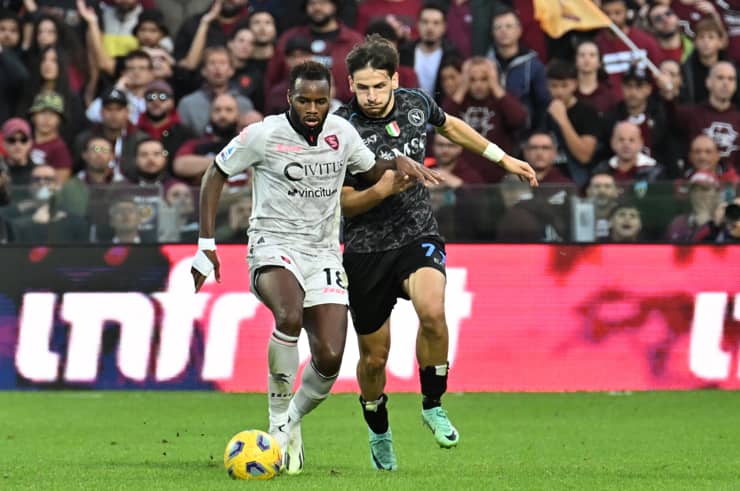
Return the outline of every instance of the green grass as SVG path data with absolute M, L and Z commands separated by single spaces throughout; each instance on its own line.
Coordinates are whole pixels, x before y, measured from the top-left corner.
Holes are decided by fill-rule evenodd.
M 448 451 L 437 447 L 430 432 L 420 424 L 419 395 L 392 394 L 389 407 L 400 469 L 394 473 L 372 471 L 369 462 L 366 430 L 354 395 L 334 395 L 304 420 L 303 429 L 307 466 L 301 476 L 281 476 L 268 482 L 230 482 L 223 467 L 223 451 L 228 438 L 241 429 L 266 427 L 266 399 L 264 395 L 197 392 L 0 392 L 0 489 L 120 489 L 143 490 L 172 489 L 296 489 L 451 490 L 506 489 L 721 490 L 740 489 L 740 393 L 706 391 L 645 393 L 617 396 L 605 394 L 449 394 L 444 402 L 461 435 L 460 447 Z

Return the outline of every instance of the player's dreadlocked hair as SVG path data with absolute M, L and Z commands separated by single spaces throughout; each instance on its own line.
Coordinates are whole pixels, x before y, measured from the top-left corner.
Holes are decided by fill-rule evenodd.
M 372 68 L 378 70 L 385 70 L 389 76 L 393 76 L 396 72 L 399 64 L 399 56 L 395 47 L 391 42 L 377 34 L 372 34 L 367 36 L 364 42 L 355 46 L 346 57 L 347 66 L 350 76 L 354 76 L 355 72 L 364 68 Z
M 309 60 L 298 65 L 293 68 L 290 73 L 290 92 L 294 92 L 297 79 L 317 81 L 324 80 L 331 86 L 331 73 L 323 64 Z

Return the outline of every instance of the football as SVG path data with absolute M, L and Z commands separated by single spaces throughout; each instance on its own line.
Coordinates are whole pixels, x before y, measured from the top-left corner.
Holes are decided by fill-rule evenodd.
M 237 433 L 227 444 L 224 455 L 224 465 L 231 479 L 248 480 L 264 480 L 271 479 L 280 472 L 282 463 L 281 451 L 278 443 L 270 434 L 259 430 L 248 430 Z

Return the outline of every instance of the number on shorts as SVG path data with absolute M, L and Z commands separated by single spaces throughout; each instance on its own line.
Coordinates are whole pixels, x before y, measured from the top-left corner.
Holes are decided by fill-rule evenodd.
M 334 270 L 335 275 L 334 276 L 334 282 L 339 288 L 345 289 L 345 287 L 342 276 L 342 272 L 339 270 Z M 332 271 L 329 267 L 324 269 L 326 276 L 327 285 L 330 286 L 332 285 Z
M 426 249 L 425 257 L 431 257 L 437 249 L 436 245 L 432 243 L 422 243 L 421 246 L 422 248 Z M 441 255 L 442 263 L 443 265 L 446 261 L 446 256 L 444 252 L 440 250 L 439 253 Z

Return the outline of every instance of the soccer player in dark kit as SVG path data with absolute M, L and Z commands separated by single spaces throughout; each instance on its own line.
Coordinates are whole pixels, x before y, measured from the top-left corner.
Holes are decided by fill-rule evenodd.
M 390 315 L 398 297 L 410 299 L 420 320 L 416 349 L 423 402 L 422 418 L 442 448 L 457 446 L 459 435 L 441 405 L 441 397 L 446 392 L 448 371 L 448 331 L 444 312 L 445 268 L 445 247 L 433 215 L 428 188 L 412 181 L 405 186 L 375 185 L 348 176 L 342 191 L 341 203 L 344 216 L 344 265 L 349 281 L 349 300 L 360 351 L 357 373 L 364 417 L 368 425 L 372 465 L 377 469 L 392 470 L 397 468 L 386 406 L 388 398 L 384 393 L 386 364 L 390 346 Z M 525 162 L 508 155 L 461 120 L 446 113 L 422 90 L 398 89 L 398 53 L 393 45 L 375 34 L 349 52 L 346 60 L 353 99 L 335 112 L 357 128 L 365 143 L 381 159 L 401 154 L 419 160 L 423 160 L 426 143 L 425 125 L 431 124 L 439 133 L 467 149 L 480 154 L 537 187 L 535 171 Z

